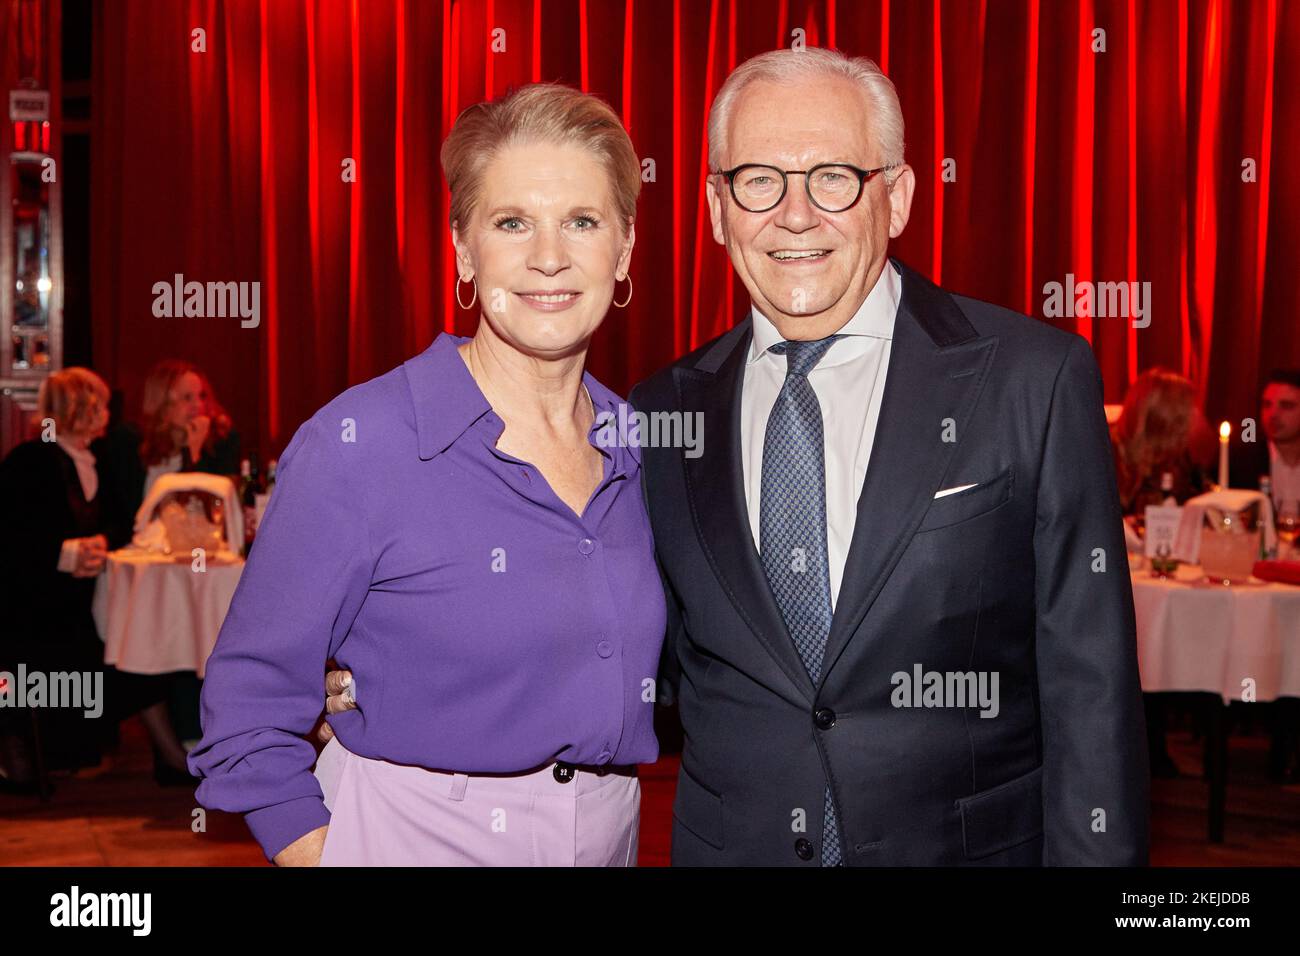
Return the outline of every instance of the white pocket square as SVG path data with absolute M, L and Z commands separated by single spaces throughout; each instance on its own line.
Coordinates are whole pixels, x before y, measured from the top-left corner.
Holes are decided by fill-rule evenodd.
M 971 483 L 957 486 L 939 491 L 934 496 L 935 500 L 944 497 L 976 487 L 977 483 Z

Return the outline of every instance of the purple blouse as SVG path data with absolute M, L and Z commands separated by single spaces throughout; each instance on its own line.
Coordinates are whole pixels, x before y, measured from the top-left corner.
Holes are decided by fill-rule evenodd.
M 398 763 L 469 773 L 520 772 L 557 760 L 580 764 L 632 764 L 657 760 L 652 702 L 666 615 L 640 479 L 639 451 L 630 443 L 604 448 L 588 435 L 603 456 L 604 474 L 581 518 L 558 498 L 537 468 L 494 447 L 504 428 L 456 351 L 462 339 L 443 333 L 425 352 L 382 376 L 343 392 L 299 428 L 279 460 L 278 482 L 208 666 L 202 694 L 203 739 L 188 757 L 191 772 L 203 778 L 196 796 L 208 808 L 242 813 L 268 858 L 330 819 L 314 774 L 315 747 L 305 738 L 323 709 L 324 664 L 329 656 L 354 673 L 357 709 L 327 718 L 341 742 L 353 753 Z M 620 399 L 590 376 L 583 375 L 598 414 L 617 412 Z

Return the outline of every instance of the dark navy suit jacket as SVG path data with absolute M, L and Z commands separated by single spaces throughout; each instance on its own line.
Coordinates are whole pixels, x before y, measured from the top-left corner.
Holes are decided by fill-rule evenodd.
M 741 389 L 750 332 L 749 319 L 637 386 L 631 401 L 642 412 L 703 413 L 703 452 L 691 458 L 681 448 L 643 447 L 643 476 L 671 617 L 661 679 L 661 699 L 678 703 L 685 739 L 674 809 L 672 860 L 677 865 L 819 865 L 824 789 L 829 783 L 837 806 L 843 858 L 848 866 L 1145 864 L 1148 852 L 1148 768 L 1131 588 L 1098 368 L 1086 340 L 999 307 L 948 293 L 897 262 L 903 279 L 883 402 L 819 683 L 810 682 L 768 587 L 747 519 L 740 455 Z M 998 674 L 998 714 L 982 718 L 979 706 L 899 707 L 898 673 L 914 674 Z M 935 499 L 939 490 L 967 484 L 971 489 Z

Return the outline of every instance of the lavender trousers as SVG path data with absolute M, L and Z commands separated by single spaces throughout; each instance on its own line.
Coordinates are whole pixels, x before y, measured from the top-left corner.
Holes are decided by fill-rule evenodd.
M 577 768 L 568 782 L 557 780 L 553 764 L 520 774 L 462 774 L 391 763 L 354 754 L 333 737 L 319 756 L 315 772 L 331 815 L 320 866 L 634 866 L 637 862 L 640 786 L 634 767 L 592 771 Z

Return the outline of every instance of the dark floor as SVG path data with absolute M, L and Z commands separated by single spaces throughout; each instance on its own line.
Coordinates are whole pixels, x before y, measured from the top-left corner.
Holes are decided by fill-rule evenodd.
M 111 768 L 94 778 L 55 777 L 57 790 L 49 804 L 0 794 L 0 864 L 13 866 L 160 865 L 197 866 L 265 865 L 264 858 L 239 817 L 200 809 L 187 789 L 160 788 L 152 780 L 150 749 L 141 724 L 133 720 L 123 725 L 121 747 Z M 1201 746 L 1189 726 L 1177 726 L 1169 735 L 1170 751 L 1184 773 L 1179 779 L 1153 781 L 1152 864 L 1162 866 L 1300 866 L 1300 786 L 1282 787 L 1267 776 L 1268 738 L 1262 730 L 1234 734 L 1230 742 L 1228 812 L 1225 843 L 1213 846 L 1206 841 L 1206 786 L 1200 778 Z M 674 756 L 642 769 L 643 798 L 639 863 L 645 867 L 668 864 L 671 806 L 678 763 Z

